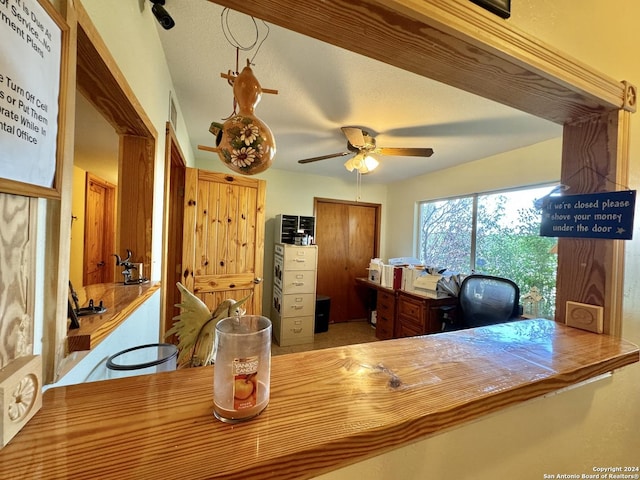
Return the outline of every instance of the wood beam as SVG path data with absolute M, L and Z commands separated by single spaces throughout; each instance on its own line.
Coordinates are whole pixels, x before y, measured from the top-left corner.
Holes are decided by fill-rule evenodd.
M 495 16 L 468 1 L 434 0 L 425 1 L 397 0 L 334 0 L 330 2 L 299 2 L 295 0 L 258 0 L 250 2 L 239 0 L 208 0 L 297 32 L 484 97 L 560 124 L 624 107 L 635 110 L 635 87 L 603 75 L 502 21 L 496 21 Z

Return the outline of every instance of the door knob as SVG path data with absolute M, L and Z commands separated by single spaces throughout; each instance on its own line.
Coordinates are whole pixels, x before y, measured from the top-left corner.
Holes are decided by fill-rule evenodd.
M 262 277 L 258 277 L 254 278 L 253 282 L 254 284 L 258 284 L 262 283 L 263 279 Z

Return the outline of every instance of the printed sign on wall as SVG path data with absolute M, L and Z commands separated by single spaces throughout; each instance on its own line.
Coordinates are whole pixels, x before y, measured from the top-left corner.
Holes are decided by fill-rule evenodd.
M 0 177 L 6 179 L 44 187 L 53 187 L 56 170 L 58 122 L 62 43 L 61 29 L 37 0 L 0 0 L 0 42 L 2 49 L 0 60 Z
M 540 236 L 559 237 L 596 238 L 626 240 L 632 239 L 636 190 L 624 191 L 549 197 L 544 204 L 540 232 Z

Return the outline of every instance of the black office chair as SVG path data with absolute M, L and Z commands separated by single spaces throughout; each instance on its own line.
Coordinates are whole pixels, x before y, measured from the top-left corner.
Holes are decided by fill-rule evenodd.
M 461 284 L 459 294 L 459 308 L 458 317 L 459 328 L 469 328 L 507 322 L 520 317 L 520 307 L 519 303 L 520 295 L 519 288 L 516 283 L 509 279 L 486 275 L 474 274 L 465 278 Z

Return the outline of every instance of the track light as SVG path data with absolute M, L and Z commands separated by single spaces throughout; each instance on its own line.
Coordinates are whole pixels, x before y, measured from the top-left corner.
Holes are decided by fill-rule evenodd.
M 158 22 L 164 29 L 168 30 L 175 26 L 175 22 L 168 12 L 167 12 L 163 6 L 165 4 L 165 0 L 150 0 L 153 4 L 152 11 Z

